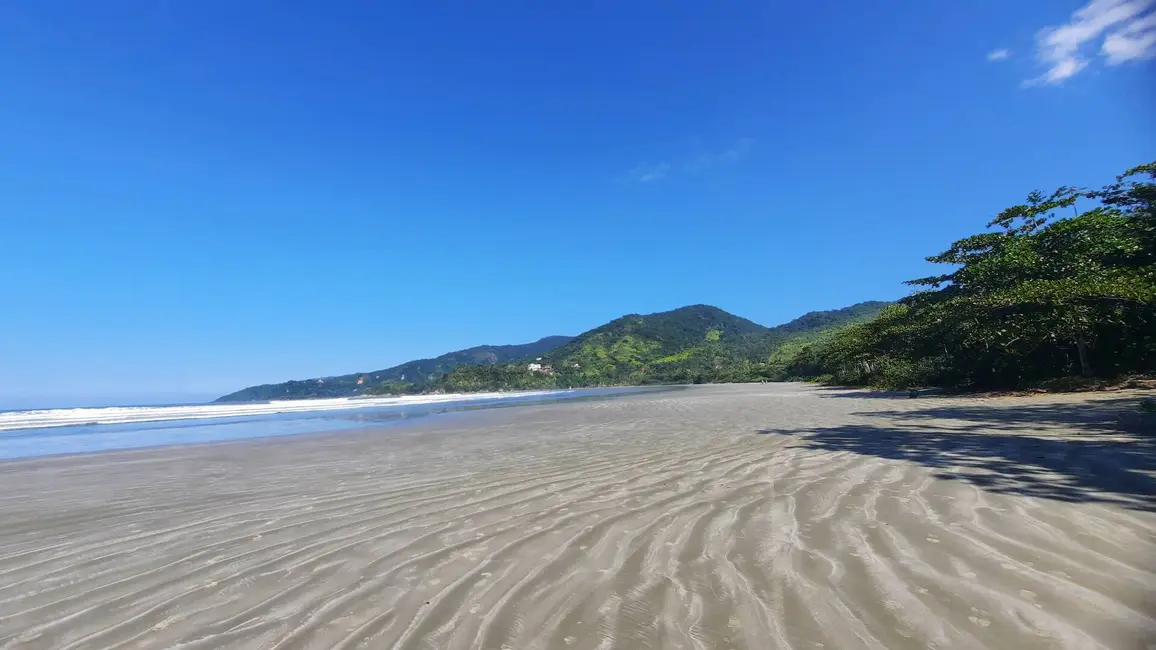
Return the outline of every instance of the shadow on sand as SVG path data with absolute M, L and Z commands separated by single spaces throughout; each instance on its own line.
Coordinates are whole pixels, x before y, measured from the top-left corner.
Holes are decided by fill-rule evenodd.
M 866 388 L 853 388 L 838 386 L 819 386 L 815 388 L 820 397 L 831 398 L 878 399 L 890 399 L 907 400 L 913 397 L 930 398 L 945 396 L 943 392 L 937 389 L 921 389 L 894 391 Z
M 1089 404 L 993 405 L 984 404 L 856 413 L 856 417 L 877 418 L 884 423 L 798 429 L 761 429 L 760 434 L 797 436 L 807 448 L 831 451 L 847 451 L 884 458 L 914 462 L 938 470 L 935 475 L 943 479 L 967 481 L 989 491 L 1076 502 L 1113 503 L 1140 510 L 1156 511 L 1156 416 L 1136 411 L 1136 399 L 1116 399 Z

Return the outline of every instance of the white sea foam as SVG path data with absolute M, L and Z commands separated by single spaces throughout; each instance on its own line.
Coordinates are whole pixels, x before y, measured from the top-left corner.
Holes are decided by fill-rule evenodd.
M 565 391 L 527 391 L 514 393 L 504 392 L 428 395 L 373 398 L 337 398 L 275 401 L 266 403 L 214 404 L 150 407 L 140 406 L 53 409 L 0 412 L 0 431 L 93 424 L 102 424 L 239 417 L 283 413 L 296 413 L 377 408 L 447 402 L 475 401 L 569 392 Z

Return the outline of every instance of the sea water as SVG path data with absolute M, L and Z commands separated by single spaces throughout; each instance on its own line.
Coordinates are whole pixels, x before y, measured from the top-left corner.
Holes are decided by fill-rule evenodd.
M 245 439 L 355 429 L 398 422 L 405 419 L 459 410 L 588 398 L 608 397 L 635 392 L 641 389 L 614 388 L 572 390 L 432 395 L 374 398 L 344 398 L 238 403 L 161 406 L 124 406 L 8 411 L 0 412 L 0 459 Z

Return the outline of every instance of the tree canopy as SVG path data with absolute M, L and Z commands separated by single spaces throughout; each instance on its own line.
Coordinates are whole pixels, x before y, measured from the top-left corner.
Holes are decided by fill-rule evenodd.
M 947 273 L 911 280 L 915 292 L 871 321 L 846 328 L 816 344 L 799 350 L 785 365 L 785 375 L 816 378 L 838 383 L 902 387 L 922 385 L 970 390 L 1022 388 L 1065 376 L 1114 377 L 1131 373 L 1151 373 L 1156 366 L 1156 209 L 1156 162 L 1126 170 L 1111 184 L 1097 190 L 1062 187 L 1051 193 L 1031 192 L 1025 203 L 1005 209 L 989 222 L 987 231 L 957 241 L 927 261 L 953 266 Z M 1083 205 L 1089 208 L 1071 217 L 1062 215 Z

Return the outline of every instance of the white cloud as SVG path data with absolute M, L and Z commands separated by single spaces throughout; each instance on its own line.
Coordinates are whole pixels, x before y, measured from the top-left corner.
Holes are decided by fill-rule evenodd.
M 1108 65 L 1117 65 L 1128 61 L 1149 58 L 1156 56 L 1156 10 L 1144 16 L 1107 35 L 1099 53 L 1106 57 Z
M 710 152 L 702 152 L 684 159 L 675 160 L 675 164 L 665 161 L 654 163 L 645 162 L 637 165 L 624 176 L 629 182 L 650 183 L 665 179 L 673 172 L 677 173 L 692 174 L 734 163 L 745 157 L 756 142 L 751 138 L 741 138 L 736 140 L 726 149 Z
M 1156 4 L 1156 0 L 1092 0 L 1088 4 L 1073 13 L 1068 23 L 1043 29 L 1038 33 L 1036 59 L 1048 69 L 1037 77 L 1026 81 L 1024 85 L 1059 84 L 1088 67 L 1089 61 L 1080 51 L 1109 31 L 1099 51 L 1112 65 L 1153 55 L 1156 43 L 1156 11 L 1149 12 Z
M 671 168 L 670 163 L 665 162 L 655 163 L 656 164 L 644 163 L 639 165 L 629 172 L 629 175 L 632 180 L 642 183 L 648 183 L 660 180 L 666 177 Z
M 685 166 L 688 171 L 701 171 L 722 165 L 732 163 L 744 157 L 754 145 L 755 140 L 751 138 L 739 138 L 730 147 L 722 151 L 700 153 L 687 162 Z
M 1058 84 L 1073 76 L 1087 67 L 1088 61 L 1072 57 L 1068 57 L 1054 63 L 1047 71 L 1038 77 L 1029 80 L 1025 83 L 1029 85 L 1034 85 L 1042 83 L 1049 84 Z
M 1009 58 L 1011 54 L 1010 50 L 1006 49 L 997 49 L 988 53 L 987 58 L 988 61 L 1001 61 Z

